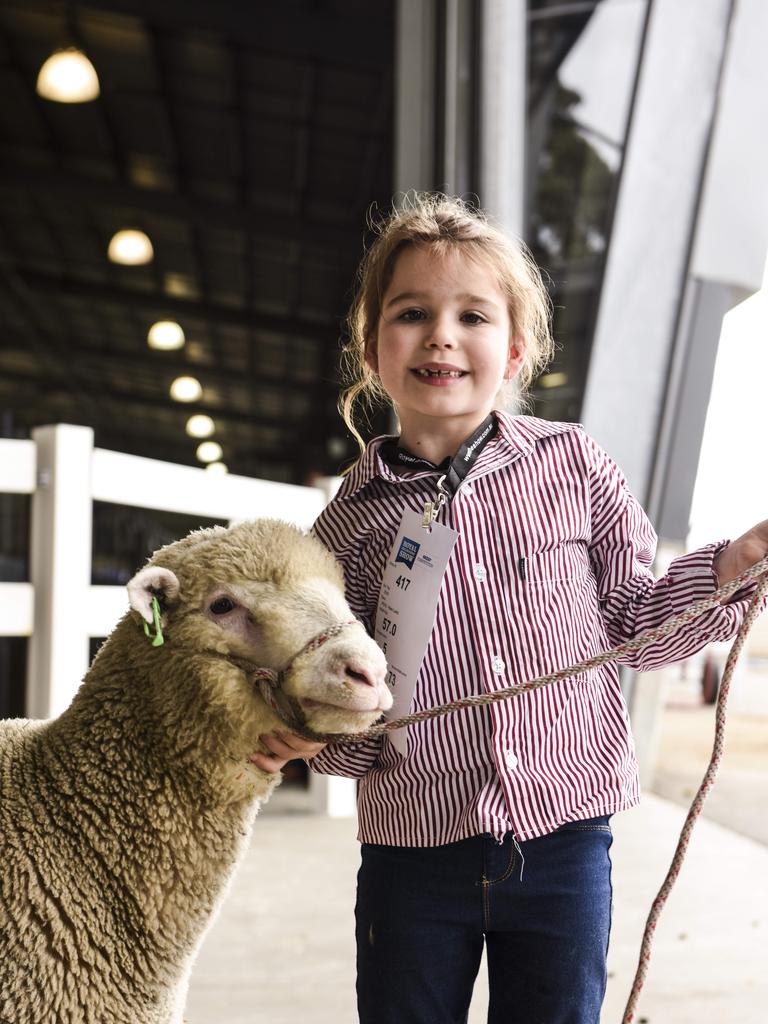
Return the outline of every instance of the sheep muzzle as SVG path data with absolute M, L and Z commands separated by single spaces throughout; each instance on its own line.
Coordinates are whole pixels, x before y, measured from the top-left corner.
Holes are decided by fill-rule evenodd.
M 292 732 L 311 740 L 319 738 L 307 727 L 307 717 L 304 709 L 299 701 L 284 691 L 284 682 L 296 662 L 303 656 L 316 650 L 348 627 L 359 624 L 357 618 L 339 622 L 318 634 L 307 642 L 288 662 L 283 669 L 279 670 L 256 666 L 242 659 L 230 656 L 229 660 L 245 671 L 257 687 L 264 701 Z

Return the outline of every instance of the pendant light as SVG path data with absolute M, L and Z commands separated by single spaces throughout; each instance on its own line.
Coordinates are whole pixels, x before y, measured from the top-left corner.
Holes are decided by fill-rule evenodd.
M 115 263 L 132 266 L 149 263 L 153 259 L 154 253 L 152 244 L 148 236 L 142 231 L 134 229 L 122 229 L 115 233 L 108 244 L 108 258 Z
M 202 387 L 197 379 L 189 376 L 184 376 L 175 379 L 172 383 L 170 389 L 170 397 L 176 401 L 183 402 L 195 402 L 199 400 L 202 395 Z
M 85 54 L 76 47 L 72 46 L 55 51 L 43 64 L 38 74 L 35 91 L 42 97 L 55 102 L 68 103 L 82 103 L 95 100 L 100 94 L 99 80 L 94 66 Z
M 176 350 L 182 348 L 185 343 L 185 336 L 181 325 L 174 321 L 164 320 L 153 323 L 149 329 L 147 339 L 149 347 L 159 350 Z

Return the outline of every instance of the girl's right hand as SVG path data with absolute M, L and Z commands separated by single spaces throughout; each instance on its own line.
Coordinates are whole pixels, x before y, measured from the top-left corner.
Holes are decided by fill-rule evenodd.
M 258 751 L 250 755 L 249 761 L 265 772 L 273 773 L 281 770 L 288 761 L 313 757 L 325 748 L 326 744 L 309 741 L 295 734 L 287 732 L 265 734 L 259 737 L 261 744 L 266 747 L 268 752 Z

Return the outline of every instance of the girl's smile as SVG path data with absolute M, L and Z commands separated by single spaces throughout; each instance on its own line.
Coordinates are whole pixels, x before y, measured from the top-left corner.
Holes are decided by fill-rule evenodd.
M 440 458 L 453 453 L 492 410 L 503 381 L 515 377 L 522 363 L 522 352 L 514 338 L 507 299 L 490 267 L 453 249 L 441 256 L 423 247 L 409 246 L 397 257 L 392 278 L 383 298 L 376 334 L 369 339 L 366 357 L 394 404 L 401 426 L 401 443 L 414 452 L 438 454 Z
M 466 371 L 451 364 L 429 363 L 416 367 L 410 370 L 420 381 L 428 386 L 439 387 L 449 386 L 452 382 L 460 380 L 468 375 Z

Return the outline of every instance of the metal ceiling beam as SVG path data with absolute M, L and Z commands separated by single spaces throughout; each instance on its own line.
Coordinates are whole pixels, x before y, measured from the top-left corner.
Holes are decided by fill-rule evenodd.
M 291 57 L 313 56 L 332 64 L 382 68 L 392 63 L 392 18 L 387 16 L 391 9 L 391 4 L 369 4 L 364 13 L 337 12 L 312 6 L 300 11 L 279 3 L 252 3 L 237 0 L 164 0 L 89 0 L 82 8 L 103 12 L 133 16 L 149 25 L 173 30 L 210 31 L 263 50 Z M 6 5 L 40 9 L 46 12 L 63 9 L 63 3 L 47 0 L 4 0 Z
M 139 429 L 127 432 L 123 429 L 119 429 L 113 424 L 95 426 L 98 433 L 98 447 L 119 450 L 124 450 L 126 445 L 135 447 L 135 453 L 147 457 L 146 452 L 150 450 L 157 452 L 153 457 L 175 462 L 191 460 L 195 449 L 202 439 L 195 439 L 182 434 L 175 437 L 171 434 Z M 218 440 L 225 449 L 225 458 L 230 466 L 233 460 L 242 463 L 255 457 L 261 460 L 284 464 L 290 461 L 286 456 L 286 452 L 280 443 L 263 442 L 256 431 L 247 442 L 235 442 L 220 435 L 210 440 Z M 166 453 L 174 453 L 170 458 Z M 238 452 L 244 453 L 238 456 Z
M 131 451 L 135 454 L 177 462 L 195 464 L 190 455 L 190 448 L 196 441 L 179 434 L 178 441 L 159 424 L 152 428 L 150 420 L 126 419 L 125 410 L 131 407 L 172 409 L 185 415 L 204 411 L 213 418 L 221 428 L 216 436 L 225 448 L 225 458 L 231 471 L 255 476 L 260 465 L 280 466 L 289 468 L 294 479 L 299 480 L 305 470 L 302 444 L 287 446 L 281 442 L 271 451 L 259 440 L 258 431 L 261 426 L 274 430 L 276 419 L 242 414 L 198 404 L 182 408 L 177 403 L 148 400 L 125 394 L 117 395 L 109 391 L 103 392 L 110 405 L 109 416 L 82 415 L 83 406 L 59 379 L 46 381 L 35 375 L 1 372 L 0 377 L 0 410 L 7 407 L 12 409 L 19 425 L 29 428 L 41 425 L 40 415 L 46 416 L 46 397 L 59 400 L 62 395 L 72 401 L 72 414 L 60 402 L 52 408 L 51 417 L 57 421 L 80 422 L 97 430 L 99 447 Z M 226 435 L 227 422 L 254 428 L 251 440 L 246 440 Z M 324 437 L 324 425 L 312 420 L 311 436 L 320 440 Z M 297 428 L 307 421 L 303 418 L 295 418 Z M 12 398 L 12 403 L 5 398 L 6 387 Z M 327 431 L 334 432 L 328 416 Z
M 108 386 L 99 386 L 99 397 L 104 399 L 110 405 L 126 405 L 171 411 L 185 417 L 198 413 L 204 413 L 221 422 L 239 423 L 274 429 L 276 421 L 274 417 L 259 416 L 257 412 L 239 413 L 228 407 L 211 406 L 204 403 L 179 403 L 170 399 L 118 389 Z M 3 369 L 0 373 L 0 395 L 8 391 L 17 397 L 17 385 L 28 385 L 34 389 L 34 406 L 38 408 L 45 405 L 46 400 L 55 396 L 64 395 L 82 408 L 81 396 L 68 387 L 66 378 L 49 374 L 32 374 Z M 90 410 L 85 420 L 98 420 L 100 415 L 96 410 Z M 130 424 L 123 422 L 124 429 L 130 433 Z M 17 400 L 12 406 L 19 412 L 20 406 Z M 114 418 L 108 409 L 103 415 Z M 12 389 L 4 386 L 11 382 L 15 385 Z
M 61 300 L 76 299 L 91 303 L 104 303 L 127 307 L 132 310 L 143 309 L 150 315 L 164 314 L 241 327 L 256 330 L 267 330 L 280 334 L 307 339 L 317 339 L 329 344 L 338 338 L 337 318 L 330 318 L 325 322 L 262 313 L 257 311 L 243 310 L 162 294 L 74 280 L 20 266 L 16 272 L 30 290 Z
M 337 227 L 332 224 L 311 224 L 305 219 L 242 204 L 220 202 L 168 192 L 143 188 L 76 175 L 52 167 L 43 169 L 25 164 L 5 148 L 0 171 L 0 186 L 29 192 L 41 192 L 65 202 L 73 200 L 93 205 L 105 205 L 137 210 L 143 213 L 153 213 L 206 227 L 252 232 L 256 236 L 325 246 L 356 254 L 360 247 L 362 231 Z M 43 161 L 48 158 L 48 152 L 41 150 L 38 154 Z
M 81 382 L 83 373 L 106 369 L 112 372 L 124 372 L 126 379 L 134 378 L 138 368 L 158 376 L 164 374 L 169 376 L 188 375 L 201 376 L 207 383 L 241 386 L 246 383 L 259 388 L 287 394 L 292 393 L 296 387 L 311 384 L 312 390 L 318 390 L 327 398 L 328 394 L 335 395 L 336 387 L 332 381 L 321 378 L 310 382 L 287 375 L 281 367 L 266 366 L 251 370 L 226 369 L 219 364 L 200 363 L 182 358 L 178 352 L 154 351 L 147 346 L 135 352 L 79 344 L 68 336 L 61 336 L 57 341 L 59 358 L 77 366 Z M 29 337 L 25 334 L 3 332 L 3 353 L 16 351 L 29 352 Z M 325 371 L 327 361 L 318 356 L 318 367 Z M 4 373 L 2 360 L 0 356 L 0 375 Z

